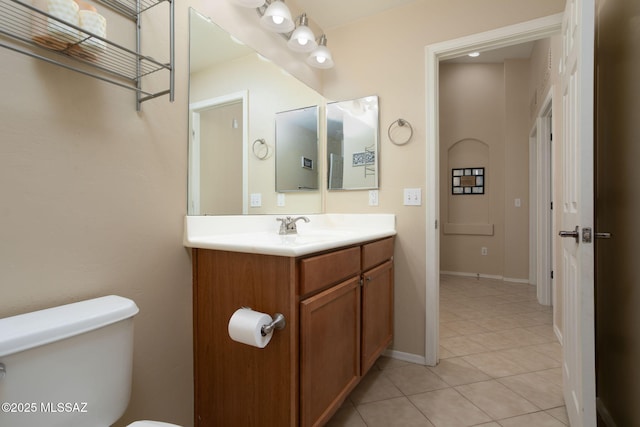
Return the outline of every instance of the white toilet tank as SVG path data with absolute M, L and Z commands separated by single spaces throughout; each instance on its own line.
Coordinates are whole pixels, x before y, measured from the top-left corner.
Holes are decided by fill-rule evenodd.
M 130 396 L 133 347 L 133 318 L 139 311 L 134 301 L 118 296 L 107 296 L 6 318 L 0 320 L 0 426 L 19 427 L 108 427 L 121 417 L 127 407 Z

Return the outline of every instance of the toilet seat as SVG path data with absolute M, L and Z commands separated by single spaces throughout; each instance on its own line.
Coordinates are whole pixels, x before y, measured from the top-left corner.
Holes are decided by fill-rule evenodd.
M 180 427 L 180 426 L 173 424 L 162 422 L 144 420 L 142 421 L 137 421 L 130 424 L 126 427 Z

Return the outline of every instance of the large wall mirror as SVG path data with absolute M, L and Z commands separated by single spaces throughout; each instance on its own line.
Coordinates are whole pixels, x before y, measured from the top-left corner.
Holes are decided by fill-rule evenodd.
M 347 101 L 328 103 L 326 109 L 327 137 L 328 190 L 343 190 L 374 189 L 378 188 L 379 169 L 378 165 L 379 157 L 379 109 L 377 96 L 370 96 Z
M 318 190 L 318 107 L 315 106 L 288 111 L 276 113 L 276 191 L 284 192 Z
M 268 214 L 279 213 L 320 213 L 322 209 L 322 196 L 317 184 L 305 183 L 295 184 L 311 191 L 297 191 L 278 197 L 286 189 L 276 189 L 276 177 L 286 175 L 278 169 L 285 162 L 276 160 L 276 120 L 280 112 L 299 110 L 311 106 L 324 105 L 324 97 L 248 47 L 239 43 L 209 18 L 190 8 L 189 157 L 188 215 Z M 310 154 L 291 154 L 297 158 L 297 168 L 306 172 L 313 170 L 318 173 L 318 143 L 316 135 L 315 158 Z M 312 169 L 304 169 L 301 157 L 305 157 L 313 163 Z M 287 155 L 287 148 L 278 147 L 280 154 Z M 317 107 L 312 107 L 315 112 L 317 121 Z

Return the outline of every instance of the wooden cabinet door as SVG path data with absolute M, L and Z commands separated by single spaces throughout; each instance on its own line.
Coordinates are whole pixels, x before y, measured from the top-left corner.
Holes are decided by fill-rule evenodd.
M 360 297 L 359 277 L 357 276 L 300 302 L 300 404 L 301 426 L 320 426 L 325 424 L 340 406 L 346 397 L 359 381 L 360 365 Z
M 361 362 L 362 370 L 361 375 L 364 376 L 391 341 L 393 334 L 393 262 L 389 260 L 381 265 L 363 273 L 362 304 L 362 358 Z

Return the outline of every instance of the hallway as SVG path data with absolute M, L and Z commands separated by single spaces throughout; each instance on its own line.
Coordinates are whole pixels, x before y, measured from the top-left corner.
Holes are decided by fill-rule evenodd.
M 436 367 L 427 367 L 384 357 L 380 359 L 349 397 L 327 426 L 360 427 L 424 426 L 447 427 L 463 426 L 510 427 L 562 427 L 568 425 L 562 394 L 561 347 L 553 333 L 551 308 L 537 304 L 535 286 L 494 280 L 442 275 L 440 285 L 440 364 Z

